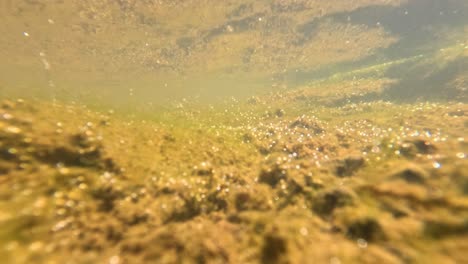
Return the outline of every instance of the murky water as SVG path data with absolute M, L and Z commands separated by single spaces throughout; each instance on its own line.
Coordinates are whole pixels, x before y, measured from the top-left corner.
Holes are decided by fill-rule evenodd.
M 468 224 L 468 146 L 466 139 L 468 124 L 468 1 L 464 0 L 215 0 L 0 0 L 0 259 L 10 263 L 311 263 L 462 263 L 466 259 Z
M 335 74 L 411 58 L 415 56 L 431 56 L 440 49 L 458 49 L 458 54 L 441 63 L 437 71 L 447 71 L 446 75 L 454 75 L 464 70 L 467 18 L 467 3 L 463 1 L 412 0 L 408 1 L 339 1 L 325 4 L 318 1 L 149 1 L 14 1 L 4 0 L 1 4 L 1 89 L 18 93 L 54 94 L 60 97 L 72 96 L 81 98 L 94 97 L 105 100 L 125 102 L 131 94 L 138 101 L 154 102 L 169 98 L 194 97 L 215 101 L 221 96 L 244 97 L 281 88 L 292 89 Z M 386 66 L 384 76 L 391 78 L 408 78 L 407 72 L 394 74 L 398 70 Z M 418 69 L 414 64 L 404 67 L 412 69 L 416 75 L 432 69 Z

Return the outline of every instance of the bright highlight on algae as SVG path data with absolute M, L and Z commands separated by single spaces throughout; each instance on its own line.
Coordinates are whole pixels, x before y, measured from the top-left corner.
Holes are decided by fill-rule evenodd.
M 116 1 L 21 1 L 1 2 L 0 45 L 0 240 L 0 257 L 4 263 L 383 263 L 464 263 L 468 241 L 468 154 L 467 55 L 468 5 L 467 1 L 415 0 L 263 1 L 244 0 Z

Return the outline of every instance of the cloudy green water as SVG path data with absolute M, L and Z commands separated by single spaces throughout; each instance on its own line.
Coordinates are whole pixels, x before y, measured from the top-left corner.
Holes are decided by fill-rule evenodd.
M 422 55 L 428 55 L 444 47 L 459 47 L 459 57 L 449 59 L 461 65 L 447 69 L 445 75 L 456 75 L 465 64 L 466 57 L 462 50 L 466 44 L 467 20 L 467 2 L 462 0 L 440 1 L 435 0 L 381 1 L 338 1 L 331 3 L 316 1 L 253 1 L 249 0 L 229 1 L 79 1 L 1 0 L 0 44 L 0 89 L 6 96 L 11 94 L 66 98 L 116 104 L 135 102 L 158 103 L 187 97 L 202 101 L 215 101 L 228 96 L 244 98 L 255 94 L 307 85 L 315 80 L 327 78 L 333 75 Z M 387 71 L 384 76 L 397 79 L 408 78 L 404 74 Z M 398 96 L 398 89 L 392 92 Z

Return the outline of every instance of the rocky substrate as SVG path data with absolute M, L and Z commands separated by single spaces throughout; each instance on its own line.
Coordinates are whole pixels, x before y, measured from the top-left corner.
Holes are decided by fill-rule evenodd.
M 114 116 L 112 112 L 96 112 L 74 104 L 63 105 L 34 101 L 3 101 L 0 112 L 0 257 L 7 262 L 19 263 L 245 263 L 462 263 L 468 249 L 468 172 L 466 133 L 468 107 L 464 104 L 429 104 L 399 105 L 382 102 L 351 104 L 334 108 L 312 107 L 302 109 L 301 113 L 273 108 L 257 111 L 259 106 L 237 105 L 238 113 L 232 109 L 216 112 L 221 121 L 215 126 L 200 113 L 194 115 L 182 125 Z

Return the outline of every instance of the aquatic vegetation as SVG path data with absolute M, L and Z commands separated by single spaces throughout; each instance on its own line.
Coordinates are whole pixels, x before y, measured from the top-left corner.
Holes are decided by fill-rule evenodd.
M 195 260 L 230 262 L 250 262 L 278 260 L 297 262 L 311 257 L 328 261 L 334 260 L 357 262 L 375 260 L 397 262 L 403 259 L 421 260 L 414 250 L 442 260 L 462 259 L 460 248 L 453 245 L 442 250 L 429 249 L 422 241 L 432 237 L 434 245 L 462 239 L 466 224 L 457 220 L 466 218 L 468 204 L 464 196 L 467 179 L 463 172 L 467 167 L 466 159 L 453 154 L 468 152 L 463 139 L 464 119 L 452 113 L 466 110 L 465 104 L 438 104 L 402 105 L 381 102 L 357 104 L 355 108 L 366 107 L 366 111 L 349 111 L 345 108 L 304 108 L 301 117 L 289 112 L 279 115 L 266 115 L 261 111 L 240 107 L 247 113 L 235 124 L 230 124 L 232 112 L 219 113 L 217 129 L 210 129 L 212 116 L 203 117 L 203 110 L 194 116 L 198 122 L 181 125 L 137 120 L 128 121 L 78 106 L 25 101 L 20 102 L 5 101 L 2 110 L 2 196 L 9 197 L 7 202 L 2 202 L 2 256 L 15 262 L 28 262 L 31 258 L 60 261 L 72 254 L 84 261 L 118 259 L 125 262 L 161 260 L 171 262 Z M 315 247 L 327 247 L 320 251 L 303 251 L 312 240 Z M 20 259 L 15 257 L 20 252 L 29 252 Z M 444 120 L 434 117 L 435 112 L 445 116 Z M 54 120 L 42 118 L 54 112 Z M 19 206 L 25 208 L 17 213 L 11 209 Z M 194 235 L 203 239 L 198 240 L 188 239 Z M 330 243 L 337 245 L 335 249 L 329 247 Z M 314 112 L 313 117 L 304 112 Z M 258 100 L 271 100 L 267 97 Z

